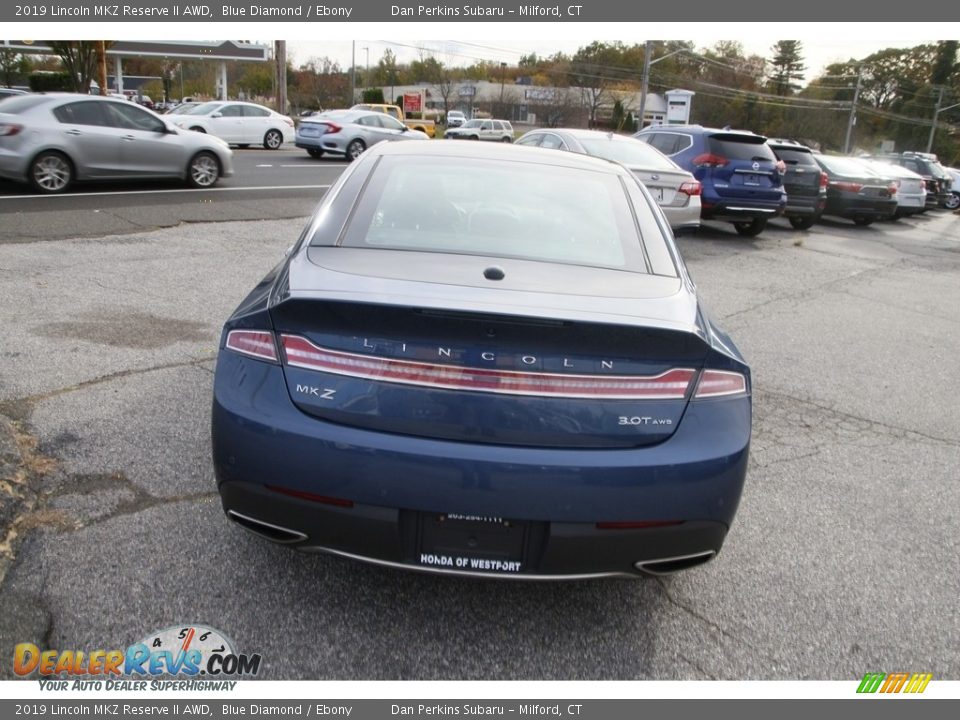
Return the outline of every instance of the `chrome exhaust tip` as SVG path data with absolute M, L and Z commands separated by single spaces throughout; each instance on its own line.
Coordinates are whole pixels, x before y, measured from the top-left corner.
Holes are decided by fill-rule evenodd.
M 287 544 L 301 542 L 308 539 L 307 535 L 301 532 L 273 524 L 244 515 L 233 510 L 227 510 L 228 518 L 248 531 L 276 543 Z
M 717 551 L 710 550 L 681 556 L 641 561 L 635 562 L 634 567 L 640 571 L 655 576 L 669 575 L 681 571 L 706 563 L 715 557 Z

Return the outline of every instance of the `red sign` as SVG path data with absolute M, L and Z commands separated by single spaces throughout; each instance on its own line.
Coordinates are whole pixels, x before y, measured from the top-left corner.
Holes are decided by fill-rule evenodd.
M 418 93 L 407 93 L 403 95 L 403 107 L 404 113 L 421 112 L 422 108 L 422 96 Z

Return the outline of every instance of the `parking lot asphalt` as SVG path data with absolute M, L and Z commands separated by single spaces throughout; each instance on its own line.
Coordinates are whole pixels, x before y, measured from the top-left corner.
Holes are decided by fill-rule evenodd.
M 262 654 L 264 679 L 856 679 L 868 671 L 929 671 L 938 679 L 960 679 L 960 547 L 956 510 L 960 505 L 960 386 L 954 381 L 960 349 L 960 217 L 932 212 L 923 217 L 865 228 L 832 221 L 798 234 L 781 222 L 750 241 L 719 225 L 678 241 L 701 294 L 754 366 L 755 414 L 750 470 L 739 514 L 721 555 L 710 564 L 664 580 L 614 580 L 553 584 L 446 578 L 396 571 L 275 547 L 227 523 L 220 509 L 210 462 L 209 421 L 212 375 L 220 325 L 245 293 L 280 257 L 302 227 L 302 219 L 190 224 L 145 233 L 0 245 L 0 417 L 0 489 L 10 530 L 1 547 L 0 648 L 24 641 L 59 649 L 123 648 L 155 629 L 192 621 L 220 628 L 242 652 Z M 0 676 L 10 677 L 9 654 L 0 663 Z

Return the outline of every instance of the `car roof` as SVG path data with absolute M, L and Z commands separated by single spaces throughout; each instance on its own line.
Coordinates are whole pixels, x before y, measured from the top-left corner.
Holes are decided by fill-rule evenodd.
M 588 170 L 632 177 L 629 171 L 620 164 L 592 156 L 575 153 L 558 152 L 552 149 L 518 146 L 513 144 L 493 143 L 394 142 L 378 144 L 366 152 L 364 156 L 385 156 L 394 155 L 428 157 L 447 157 L 467 159 L 517 161 Z

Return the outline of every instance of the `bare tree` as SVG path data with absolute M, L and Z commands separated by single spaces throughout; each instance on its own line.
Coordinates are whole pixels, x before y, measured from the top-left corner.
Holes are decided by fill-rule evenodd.
M 97 58 L 99 41 L 48 41 L 47 43 L 60 58 L 63 70 L 69 75 L 72 89 L 76 92 L 85 94 L 89 92 L 91 82 L 97 74 Z

